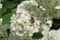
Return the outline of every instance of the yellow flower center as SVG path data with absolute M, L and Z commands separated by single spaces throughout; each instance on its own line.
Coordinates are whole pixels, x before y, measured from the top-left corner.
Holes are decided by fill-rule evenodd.
M 27 16 L 27 13 L 24 13 L 24 16 Z

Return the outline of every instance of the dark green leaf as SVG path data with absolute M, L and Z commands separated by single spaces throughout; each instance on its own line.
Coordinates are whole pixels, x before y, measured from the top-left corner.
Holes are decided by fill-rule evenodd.
M 4 11 L 1 9 L 0 10 L 0 18 L 2 18 L 2 15 Z
M 0 19 L 2 15 L 2 10 L 0 10 Z
M 0 2 L 6 2 L 8 0 L 0 0 Z
M 3 16 L 3 20 L 2 23 L 3 25 L 11 23 L 10 22 L 10 17 L 12 16 L 13 12 L 10 13 Z
M 35 38 L 39 39 L 43 37 L 43 35 L 42 34 L 38 32 L 39 33 L 34 33 L 32 38 Z
M 16 7 L 17 4 L 13 2 L 7 1 L 6 4 L 5 2 L 3 7 L 7 9 L 11 9 L 15 7 Z

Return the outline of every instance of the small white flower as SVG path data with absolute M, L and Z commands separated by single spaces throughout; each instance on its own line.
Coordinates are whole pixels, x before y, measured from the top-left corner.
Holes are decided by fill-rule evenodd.
M 20 9 L 22 8 L 17 7 L 17 9 L 16 13 L 20 13 L 20 14 L 26 10 L 24 9 Z M 23 10 L 23 11 L 22 12 L 22 10 Z
M 49 24 L 49 27 L 53 26 L 52 25 L 52 20 L 50 19 L 51 20 L 48 19 L 46 23 Z
M 2 18 L 0 18 L 0 26 L 2 23 Z
M 21 18 L 25 19 L 26 20 L 30 19 L 30 14 L 26 11 L 25 11 L 21 14 Z
M 3 5 L 0 3 L 0 9 L 1 9 Z
M 24 34 L 22 33 L 16 32 L 16 35 L 19 36 L 23 37 Z
M 48 27 L 51 27 L 53 22 L 52 23 L 52 19 L 49 17 L 47 18 L 45 18 L 45 22 Z
M 33 33 L 29 33 L 29 36 L 33 36 Z
M 56 35 L 57 34 L 56 30 L 51 30 L 49 33 L 50 38 L 51 37 Z
M 51 29 L 47 26 L 49 25 L 43 24 L 41 26 L 43 30 L 47 31 Z
M 40 6 L 41 10 L 46 11 L 46 9 L 42 6 Z
M 55 9 L 60 9 L 60 6 L 56 6 Z
M 46 11 L 46 9 L 44 8 L 41 9 L 44 11 Z
M 16 22 L 12 22 L 14 23 L 10 23 L 12 24 L 10 25 L 12 30 L 14 30 L 14 32 L 17 28 L 17 23 Z
M 40 6 L 40 8 L 43 8 L 43 6 Z
M 50 27 L 48 25 L 44 24 L 42 24 L 41 27 L 43 29 L 42 33 L 43 35 L 47 35 L 50 29 Z

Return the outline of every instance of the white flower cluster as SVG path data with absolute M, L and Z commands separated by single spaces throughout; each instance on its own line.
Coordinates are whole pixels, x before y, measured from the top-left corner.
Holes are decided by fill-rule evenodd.
M 26 36 L 31 37 L 34 35 L 32 34 L 38 32 L 42 30 L 42 34 L 45 35 L 43 34 L 50 30 L 50 28 L 52 25 L 52 19 L 50 17 L 46 18 L 44 18 L 44 22 L 43 25 L 41 20 L 42 16 L 40 12 L 40 8 L 42 9 L 43 7 L 42 8 L 40 7 L 39 9 L 38 7 L 38 3 L 37 5 L 36 1 L 24 1 L 18 5 L 17 8 L 16 14 L 13 14 L 11 18 L 11 19 L 10 23 L 11 21 L 10 27 L 11 25 L 11 29 L 14 35 L 20 36 L 23 37 L 23 36 L 28 37 Z M 45 8 L 42 10 L 47 10 Z
M 14 15 L 10 18 L 12 19 L 11 22 L 11 27 L 13 31 L 16 31 L 16 33 L 18 36 L 22 36 L 26 34 L 28 34 L 30 36 L 34 35 L 32 34 L 39 31 L 41 21 L 39 20 L 35 17 L 31 16 L 29 12 L 25 11 L 23 11 L 23 13 L 22 11 L 20 15 L 20 13 L 16 14 L 12 14 Z
M 56 30 L 52 30 L 46 33 L 48 34 L 46 35 L 41 39 L 38 40 L 60 40 L 60 36 L 59 38 L 60 34 L 60 29 Z
M 60 29 L 57 30 L 50 30 L 51 25 L 52 26 L 52 19 L 53 17 L 49 16 L 50 14 L 49 13 L 51 13 L 52 16 L 52 13 L 54 13 L 53 10 L 49 8 L 53 8 L 51 5 L 47 4 L 46 7 L 44 6 L 46 4 L 40 5 L 41 3 L 40 3 L 42 1 L 42 4 L 44 0 L 27 0 L 22 2 L 17 6 L 16 14 L 13 14 L 11 18 L 11 21 L 10 21 L 10 27 L 11 27 L 11 30 L 10 31 L 12 32 L 9 34 L 10 36 L 8 37 L 7 29 L 9 29 L 9 27 L 6 26 L 9 26 L 9 25 L 5 25 L 4 26 L 2 25 L 2 19 L 0 19 L 0 37 L 3 36 L 3 38 L 5 38 L 5 39 L 2 39 L 2 40 L 6 40 L 9 39 L 9 40 L 29 40 L 29 38 L 31 38 L 33 36 L 34 33 L 41 32 L 44 36 L 42 39 L 37 39 L 37 40 L 60 40 L 60 37 L 59 36 L 60 36 L 60 32 L 59 31 L 60 31 Z M 54 7 L 54 11 L 56 11 L 57 8 L 59 10 L 60 9 L 60 6 L 59 5 Z M 0 9 L 2 8 L 3 5 L 0 3 Z M 56 2 L 52 3 L 52 5 Z M 48 8 L 46 8 L 47 6 L 48 5 Z M 59 15 L 60 12 L 58 14 Z M 7 37 L 6 39 L 5 37 Z M 45 1 L 46 2 L 46 0 Z M 34 40 L 36 40 L 34 39 Z M 53 0 L 52 0 L 53 1 Z M 51 6 L 51 7 L 50 6 Z M 52 13 L 51 13 L 52 12 Z M 5 35 L 5 36 L 4 35 Z M 40 35 L 39 35 L 40 36 Z M 26 39 L 25 39 L 26 38 Z M 33 40 L 33 39 L 32 39 Z

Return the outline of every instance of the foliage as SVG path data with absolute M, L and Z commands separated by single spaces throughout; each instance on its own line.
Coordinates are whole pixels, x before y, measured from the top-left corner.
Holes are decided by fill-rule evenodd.
M 1 4 L 2 2 L 3 7 L 4 8 L 0 9 L 0 18 L 3 18 L 3 24 L 9 24 L 10 20 L 10 18 L 12 15 L 13 14 L 16 12 L 11 10 L 14 10 L 17 6 L 19 1 L 19 3 L 23 0 L 0 0 Z

